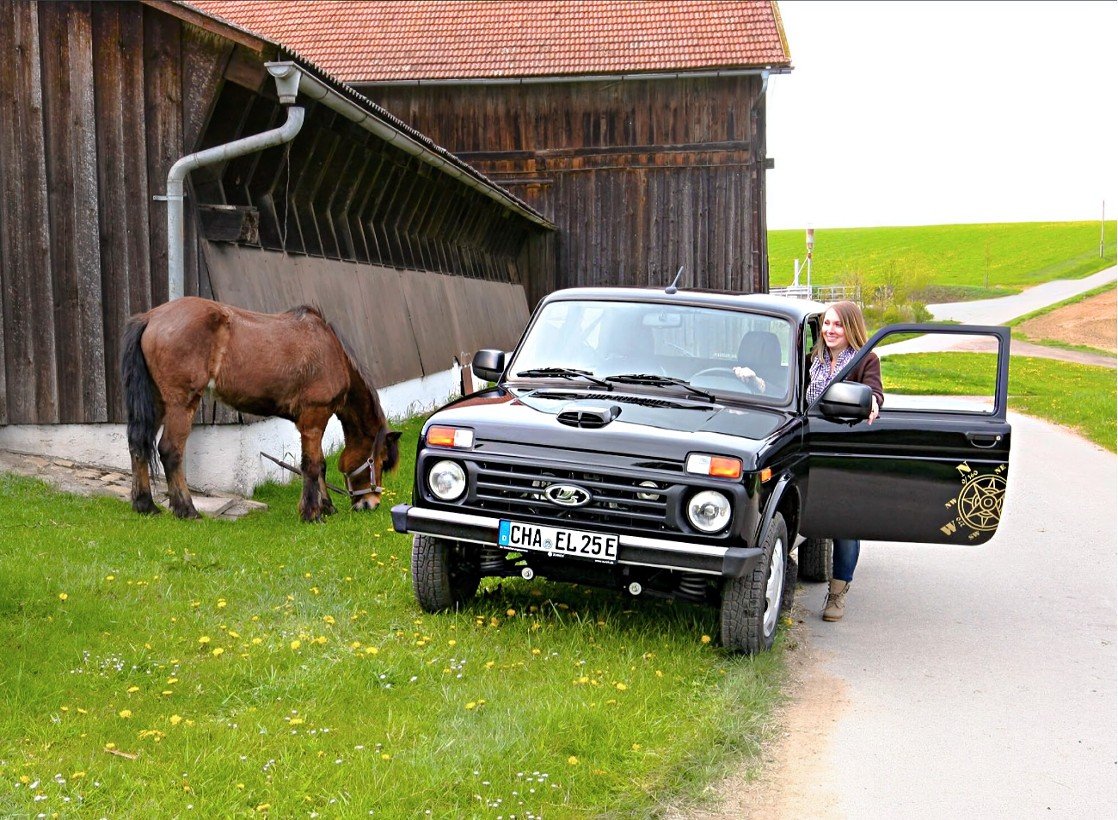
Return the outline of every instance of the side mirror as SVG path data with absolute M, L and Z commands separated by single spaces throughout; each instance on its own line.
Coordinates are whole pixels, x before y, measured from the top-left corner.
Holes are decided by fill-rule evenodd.
M 862 383 L 845 381 L 831 384 L 824 392 L 820 400 L 819 409 L 826 418 L 838 420 L 855 420 L 868 419 L 871 411 L 873 394 L 870 387 Z
M 504 371 L 506 364 L 504 350 L 483 349 L 475 352 L 472 362 L 472 370 L 478 377 L 494 383 L 499 380 Z

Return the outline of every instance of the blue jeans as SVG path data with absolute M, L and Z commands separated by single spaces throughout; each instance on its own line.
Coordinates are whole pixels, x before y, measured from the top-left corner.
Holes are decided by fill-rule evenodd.
M 855 539 L 844 539 L 834 538 L 833 543 L 833 564 L 832 575 L 834 579 L 848 582 L 852 581 L 855 568 L 859 557 L 860 547 L 860 541 Z

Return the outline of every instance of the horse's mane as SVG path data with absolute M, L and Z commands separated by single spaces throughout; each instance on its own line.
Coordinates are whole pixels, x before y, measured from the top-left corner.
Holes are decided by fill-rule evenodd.
M 331 323 L 327 322 L 327 325 L 339 341 L 351 367 L 361 380 L 371 395 L 376 415 L 380 418 L 386 418 L 380 405 L 378 393 L 368 372 L 364 366 L 357 358 L 352 347 L 344 335 Z
M 285 313 L 297 319 L 302 319 L 309 315 L 316 317 L 322 321 L 326 322 L 325 318 L 322 312 L 318 307 L 312 305 L 304 304 L 288 309 Z
M 387 417 L 380 403 L 378 394 L 373 382 L 367 370 L 357 357 L 351 344 L 335 325 L 327 320 L 321 309 L 313 305 L 304 304 L 290 309 L 286 313 L 297 319 L 302 319 L 309 315 L 321 320 L 334 335 L 340 344 L 352 370 L 359 378 L 370 394 L 375 417 L 378 422 L 387 422 Z

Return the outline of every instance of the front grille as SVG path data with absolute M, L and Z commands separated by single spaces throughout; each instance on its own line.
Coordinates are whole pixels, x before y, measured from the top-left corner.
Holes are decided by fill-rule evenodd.
M 608 525 L 619 528 L 661 532 L 669 529 L 666 522 L 669 492 L 674 485 L 662 480 L 652 482 L 656 486 L 639 486 L 644 479 L 618 473 L 593 470 L 553 469 L 490 461 L 477 461 L 475 495 L 469 505 L 497 514 L 524 517 L 545 517 L 550 520 L 560 520 L 578 525 Z M 549 486 L 558 483 L 582 486 L 592 494 L 592 501 L 583 507 L 565 508 L 552 502 L 543 494 Z

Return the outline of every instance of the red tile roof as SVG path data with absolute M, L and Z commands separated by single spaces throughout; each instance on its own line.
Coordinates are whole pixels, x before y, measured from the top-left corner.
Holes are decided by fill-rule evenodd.
M 262 2 L 247 0 L 188 0 L 185 4 L 274 41 L 303 56 L 347 83 L 670 72 L 763 67 L 790 68 L 790 55 L 775 0 L 368 0 L 295 0 L 291 2 Z

